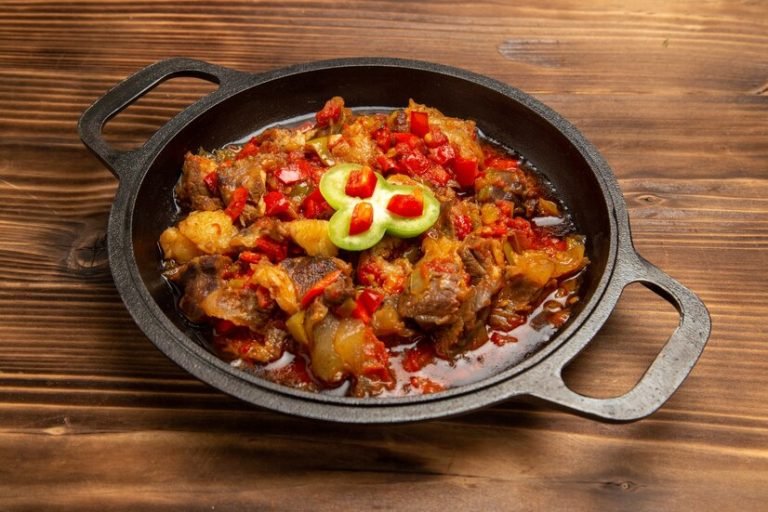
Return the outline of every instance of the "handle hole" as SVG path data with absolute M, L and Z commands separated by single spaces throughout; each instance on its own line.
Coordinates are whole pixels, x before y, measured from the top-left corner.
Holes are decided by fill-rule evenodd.
M 166 80 L 153 88 L 129 106 L 107 122 L 103 130 L 103 137 L 113 148 L 125 151 L 135 149 L 143 145 L 147 140 L 151 136 L 169 120 L 185 108 L 218 88 L 217 84 L 202 79 L 190 77 L 175 77 Z
M 679 323 L 679 314 L 671 304 L 639 283 L 632 283 L 625 288 L 614 311 L 593 340 L 563 371 L 563 380 L 575 392 L 596 398 L 610 398 L 623 395 L 634 387 L 653 361 Z

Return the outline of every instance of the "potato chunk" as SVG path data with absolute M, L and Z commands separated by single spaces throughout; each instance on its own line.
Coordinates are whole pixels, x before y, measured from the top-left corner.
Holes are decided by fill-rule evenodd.
M 174 260 L 178 263 L 182 264 L 187 262 L 204 253 L 197 247 L 197 245 L 184 235 L 175 227 L 169 227 L 161 234 L 159 242 L 163 252 L 164 259 L 169 260 Z
M 328 233 L 328 226 L 329 222 L 325 220 L 309 219 L 291 221 L 285 225 L 291 238 L 297 244 L 310 256 L 332 257 L 337 255 L 338 249 L 331 240 Z
M 221 210 L 214 211 L 194 211 L 185 219 L 178 224 L 178 230 L 203 252 L 209 254 L 224 253 L 229 247 L 230 239 L 236 235 L 238 231 L 229 216 Z

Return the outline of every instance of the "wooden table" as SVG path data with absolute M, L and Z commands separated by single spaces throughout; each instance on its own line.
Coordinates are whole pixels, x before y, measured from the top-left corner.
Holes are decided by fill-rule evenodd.
M 768 336 L 764 325 L 768 228 L 768 9 L 760 2 L 593 2 L 554 0 L 523 6 L 516 2 L 206 2 L 2 2 L 0 19 L 0 510 L 766 510 L 768 498 Z M 114 288 L 105 253 L 105 227 L 117 180 L 79 143 L 75 125 L 81 112 L 117 81 L 153 61 L 178 54 L 257 73 L 308 60 L 352 56 L 393 56 L 434 61 L 485 74 L 531 93 L 570 119 L 600 150 L 616 172 L 629 207 L 636 246 L 643 255 L 702 296 L 715 322 L 708 347 L 687 382 L 657 414 L 633 424 L 608 425 L 539 405 L 510 402 L 455 419 L 396 426 L 341 426 L 291 418 L 243 404 L 198 382 L 161 355 L 133 323 Z M 631 388 L 677 324 L 677 312 L 650 291 L 633 284 L 598 337 L 566 373 L 572 388 L 599 396 L 618 395 Z M 191 78 L 166 82 L 107 126 L 110 140 L 120 147 L 140 145 L 164 121 L 211 88 Z

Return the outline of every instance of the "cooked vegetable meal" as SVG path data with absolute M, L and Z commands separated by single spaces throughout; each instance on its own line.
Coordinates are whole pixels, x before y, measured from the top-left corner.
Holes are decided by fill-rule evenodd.
M 547 342 L 568 319 L 573 305 L 579 300 L 579 284 L 587 263 L 584 237 L 578 234 L 553 189 L 524 157 L 481 136 L 473 121 L 449 117 L 434 109 L 411 101 L 407 108 L 386 112 L 348 109 L 341 97 L 333 97 L 307 122 L 269 128 L 247 140 L 207 152 L 187 153 L 175 193 L 183 218 L 160 235 L 165 277 L 179 290 L 179 311 L 206 334 L 214 351 L 232 364 L 274 382 L 305 390 L 361 397 L 431 393 L 473 382 L 519 362 Z

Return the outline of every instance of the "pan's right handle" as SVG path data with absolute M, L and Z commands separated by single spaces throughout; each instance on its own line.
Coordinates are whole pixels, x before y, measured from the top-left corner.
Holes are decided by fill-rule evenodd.
M 570 389 L 562 379 L 562 371 L 588 343 L 589 339 L 580 344 L 566 343 L 564 347 L 534 368 L 530 375 L 532 379 L 530 395 L 543 399 L 585 415 L 609 421 L 624 422 L 637 420 L 652 414 L 676 391 L 690 372 L 703 351 L 711 330 L 711 321 L 705 305 L 695 294 L 655 266 L 632 251 L 619 273 L 624 281 L 623 286 L 636 282 L 641 283 L 671 303 L 677 310 L 680 316 L 680 323 L 638 383 L 626 394 L 612 398 L 596 398 L 582 395 Z
M 129 151 L 121 151 L 110 146 L 103 137 L 103 126 L 112 118 L 162 82 L 175 77 L 192 77 L 201 79 L 220 85 L 217 90 L 199 99 L 187 108 L 188 109 L 213 96 L 223 94 L 248 74 L 202 61 L 188 58 L 170 58 L 147 66 L 118 84 L 92 105 L 81 116 L 78 127 L 81 140 L 118 178 L 122 178 L 133 158 L 142 156 L 145 146 Z

